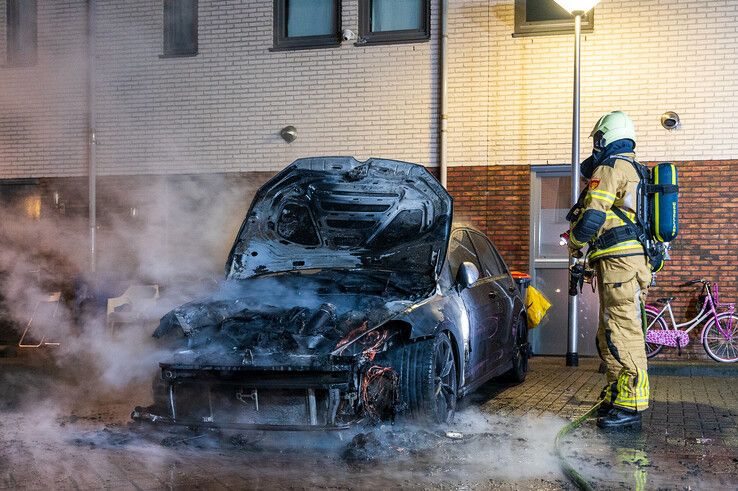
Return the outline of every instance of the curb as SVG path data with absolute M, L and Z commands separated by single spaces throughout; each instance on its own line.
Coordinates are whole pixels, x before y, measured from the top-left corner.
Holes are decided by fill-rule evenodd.
M 730 364 L 713 362 L 711 363 L 690 363 L 668 362 L 649 362 L 648 372 L 650 376 L 698 377 L 738 378 L 738 364 Z

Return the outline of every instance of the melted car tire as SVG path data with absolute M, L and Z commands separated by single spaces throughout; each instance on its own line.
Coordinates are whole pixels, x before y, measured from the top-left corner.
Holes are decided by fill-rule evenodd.
M 513 350 L 513 360 L 512 358 L 513 367 L 503 376 L 505 380 L 514 383 L 523 383 L 526 377 L 528 369 L 528 347 L 527 324 L 523 316 L 518 322 L 518 332 Z
M 393 364 L 399 375 L 399 400 L 404 409 L 403 415 L 412 420 L 438 424 L 452 422 L 455 413 L 457 398 L 457 372 L 456 361 L 453 354 L 453 346 L 447 334 L 441 332 L 436 337 L 412 343 L 395 352 Z

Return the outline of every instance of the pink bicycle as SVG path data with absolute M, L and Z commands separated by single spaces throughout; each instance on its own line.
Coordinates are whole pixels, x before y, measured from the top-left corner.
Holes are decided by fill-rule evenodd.
M 675 320 L 671 305 L 674 297 L 657 299 L 656 305 L 649 304 L 645 306 L 647 323 L 646 342 L 646 351 L 648 359 L 656 356 L 664 346 L 676 348 L 680 350 L 689 344 L 690 340 L 689 333 L 698 325 L 705 322 L 700 336 L 704 349 L 711 358 L 719 362 L 731 363 L 738 361 L 738 317 L 735 313 L 735 304 L 720 304 L 718 298 L 718 284 L 703 279 L 689 281 L 686 285 L 703 284 L 702 291 L 700 296 L 703 300 L 702 308 L 695 318 L 678 325 Z M 668 311 L 669 317 L 668 321 L 665 315 Z

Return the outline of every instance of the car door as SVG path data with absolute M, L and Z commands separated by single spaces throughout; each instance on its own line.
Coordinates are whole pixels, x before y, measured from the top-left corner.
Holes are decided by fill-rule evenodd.
M 493 318 L 490 297 L 494 295 L 494 284 L 489 275 L 485 275 L 468 233 L 464 230 L 457 230 L 452 234 L 449 251 L 449 263 L 451 276 L 455 281 L 459 267 L 464 262 L 469 262 L 475 265 L 481 273 L 477 282 L 459 292 L 469 316 L 470 330 L 470 352 L 466 375 L 468 381 L 476 381 L 488 376 L 489 369 L 488 358 L 490 354 L 490 341 L 492 329 L 490 324 Z
M 470 235 L 482 268 L 489 278 L 493 293 L 491 297 L 491 307 L 490 338 L 488 342 L 488 353 L 489 372 L 496 374 L 505 369 L 504 361 L 508 360 L 511 356 L 513 344 L 512 335 L 513 300 L 516 290 L 516 286 L 504 262 L 497 251 L 487 237 L 477 232 L 471 231 Z

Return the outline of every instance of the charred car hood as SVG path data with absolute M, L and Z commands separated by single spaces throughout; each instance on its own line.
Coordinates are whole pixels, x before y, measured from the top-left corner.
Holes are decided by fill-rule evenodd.
M 436 179 L 422 166 L 398 161 L 373 159 L 361 162 L 349 157 L 321 157 L 298 160 L 265 184 L 257 193 L 232 249 L 226 265 L 226 276 L 231 279 L 243 279 L 270 272 L 327 268 L 369 268 L 389 271 L 422 273 L 429 282 L 435 282 L 443 263 L 451 225 L 452 199 Z
M 188 303 L 164 315 L 154 337 L 174 339 L 179 348 L 167 362 L 188 363 L 201 366 L 210 364 L 227 365 L 259 364 L 259 360 L 270 366 L 281 362 L 292 365 L 302 357 L 306 360 L 314 360 L 316 356 L 334 354 L 353 340 L 413 305 L 413 300 L 397 293 L 373 291 L 347 290 L 332 286 L 328 279 L 337 272 L 314 275 L 296 274 L 227 282 L 220 291 L 209 298 Z M 370 283 L 374 280 L 364 277 L 363 281 Z

